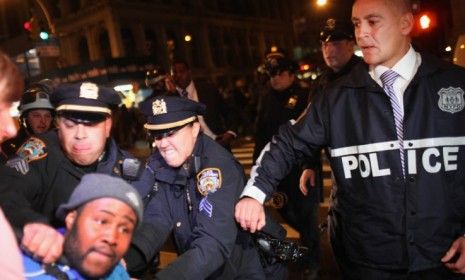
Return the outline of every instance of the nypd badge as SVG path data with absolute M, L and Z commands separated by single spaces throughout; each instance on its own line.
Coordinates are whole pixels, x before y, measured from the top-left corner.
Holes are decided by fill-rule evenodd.
M 157 115 L 166 114 L 167 112 L 166 102 L 162 99 L 156 99 L 152 104 L 152 109 L 153 115 Z
M 292 95 L 287 101 L 287 103 L 285 107 L 289 109 L 294 109 L 297 104 L 298 100 L 299 99 L 297 95 Z
M 34 137 L 30 137 L 27 141 L 23 143 L 17 151 L 16 154 L 27 161 L 28 163 L 37 160 L 41 159 L 47 156 L 46 147 L 45 143 L 41 140 L 38 138 Z
M 452 113 L 456 113 L 462 111 L 465 105 L 464 98 L 464 92 L 460 87 L 458 88 L 451 87 L 447 88 L 441 88 L 438 93 L 440 97 L 438 101 L 438 105 L 439 107 L 442 111 Z
M 220 188 L 222 183 L 221 172 L 218 168 L 206 168 L 197 174 L 197 188 L 200 194 L 201 194 L 206 197 L 209 193 L 213 193 L 217 191 L 216 190 Z
M 97 85 L 93 83 L 87 83 L 89 82 L 85 83 L 81 83 L 83 84 L 80 86 L 80 93 L 79 98 L 94 99 L 94 100 L 98 99 L 98 90 L 99 90 Z

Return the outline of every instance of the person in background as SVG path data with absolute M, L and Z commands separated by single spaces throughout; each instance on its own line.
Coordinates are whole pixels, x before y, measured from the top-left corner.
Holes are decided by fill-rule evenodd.
M 26 278 L 31 280 L 48 279 L 84 279 L 129 280 L 130 278 L 120 261 L 129 247 L 132 236 L 138 224 L 142 223 L 143 211 L 143 204 L 137 191 L 123 179 L 104 174 L 91 173 L 84 175 L 67 202 L 60 205 L 56 213 L 57 218 L 63 220 L 65 224 L 63 231 L 64 237 L 63 254 L 57 263 L 45 264 L 35 259 L 27 252 L 23 252 L 23 260 Z
M 2 144 L 2 149 L 9 159 L 15 156 L 17 150 L 30 136 L 43 134 L 53 128 L 54 108 L 50 101 L 50 96 L 53 90 L 53 83 L 49 80 L 43 80 L 30 86 L 24 93 L 18 107 L 20 114 L 19 121 L 20 119 L 20 128 L 16 137 L 7 141 Z
M 191 70 L 187 62 L 183 60 L 175 60 L 172 64 L 172 69 L 173 81 L 176 88 L 176 92 L 179 96 L 187 98 L 191 100 L 205 104 L 207 108 L 205 115 L 200 117 L 199 120 L 203 133 L 215 140 L 229 150 L 232 143 L 236 136 L 238 118 L 234 112 L 233 108 L 226 103 L 216 87 L 210 83 L 197 80 L 193 81 Z
M 324 61 L 327 67 L 312 87 L 309 97 L 309 103 L 318 95 L 323 94 L 325 88 L 338 79 L 348 73 L 355 65 L 361 61 L 354 53 L 354 35 L 353 24 L 349 21 L 340 20 L 340 19 L 329 18 L 320 33 L 321 50 Z M 299 188 L 304 195 L 309 195 L 309 190 L 320 197 L 316 198 L 321 202 L 323 191 L 323 173 L 321 159 L 319 158 L 313 162 L 303 159 L 302 166 L 303 171 L 299 183 Z M 310 223 L 311 227 L 311 231 L 310 235 L 315 241 L 319 240 L 320 230 L 317 223 Z M 316 273 L 319 269 L 313 269 L 308 275 L 307 279 L 317 279 Z M 319 264 L 319 242 L 314 248 L 316 259 L 315 263 Z M 312 213 L 312 220 L 318 220 L 318 211 Z M 317 192 L 311 188 L 317 188 Z
M 333 83 L 311 103 L 309 110 L 295 125 L 276 136 L 270 150 L 264 155 L 255 177 L 251 179 L 236 207 L 236 219 L 244 229 L 254 232 L 265 224 L 265 217 L 262 203 L 272 192 L 276 185 L 288 172 L 293 163 L 302 158 L 317 158 L 321 149 L 326 148 L 337 185 L 333 190 L 329 219 L 331 243 L 343 279 L 464 279 L 465 269 L 465 155 L 464 108 L 465 70 L 424 53 L 419 53 L 412 47 L 410 34 L 414 25 L 411 0 L 355 0 L 352 11 L 356 42 L 363 52 L 364 63 L 356 64 L 349 73 Z
M 6 140 L 15 136 L 17 132 L 15 123 L 10 113 L 13 102 L 20 100 L 24 85 L 23 79 L 16 66 L 4 53 L 0 51 L 0 144 Z M 2 251 L 0 258 L 0 273 L 2 278 L 14 280 L 24 279 L 23 274 L 23 267 L 21 261 L 20 253 L 14 233 L 9 223 L 6 219 L 0 207 L 0 247 Z

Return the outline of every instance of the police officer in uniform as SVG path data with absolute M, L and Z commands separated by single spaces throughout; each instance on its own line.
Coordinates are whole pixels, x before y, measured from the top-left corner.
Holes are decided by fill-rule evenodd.
M 295 73 L 297 70 L 297 64 L 284 56 L 283 52 L 270 52 L 266 57 L 265 68 L 270 78 L 270 90 L 259 101 L 258 113 L 256 125 L 256 129 L 254 157 L 254 161 L 260 161 L 259 156 L 267 143 L 271 141 L 272 136 L 278 132 L 278 128 L 293 119 L 297 119 L 305 109 L 308 99 L 308 91 L 299 86 Z M 308 270 L 317 271 L 319 267 L 319 237 L 318 230 L 317 211 L 319 200 L 318 189 L 312 188 L 310 190 L 311 194 L 307 196 L 302 195 L 298 189 L 301 170 L 299 165 L 295 165 L 293 169 L 285 179 L 279 184 L 278 188 L 271 201 L 286 221 L 288 223 L 300 233 L 302 244 L 309 248 L 309 254 L 304 266 Z
M 110 135 L 112 123 L 111 114 L 112 108 L 120 103 L 120 98 L 114 90 L 98 86 L 93 83 L 84 82 L 59 86 L 52 95 L 52 102 L 56 107 L 56 125 L 57 129 L 43 135 L 31 137 L 17 150 L 18 157 L 10 160 L 0 171 L 0 204 L 10 222 L 19 229 L 23 229 L 24 235 L 21 245 L 45 263 L 52 263 L 61 253 L 63 238 L 51 226 L 62 226 L 62 222 L 54 216 L 57 207 L 68 199 L 83 175 L 92 172 L 103 173 L 124 178 L 129 181 L 137 179 L 138 162 L 127 153 L 118 148 Z
M 268 55 L 265 64 L 265 68 L 270 80 L 270 89 L 266 94 L 260 97 L 258 108 L 256 124 L 255 146 L 253 158 L 255 162 L 261 151 L 270 140 L 274 134 L 278 131 L 278 127 L 291 119 L 296 119 L 304 110 L 307 104 L 308 96 L 308 92 L 299 85 L 296 75 L 298 65 L 290 59 L 283 56 L 273 54 L 272 56 Z
M 176 96 L 161 96 L 152 99 L 152 106 L 145 112 L 149 119 L 145 126 L 153 137 L 157 151 L 149 157 L 142 179 L 144 184 L 136 184 L 146 204 L 144 219 L 144 234 L 134 237 L 132 249 L 143 253 L 146 260 L 150 260 L 160 249 L 171 232 L 174 234 L 174 239 L 179 255 L 175 261 L 155 275 L 157 279 L 264 279 L 264 273 L 256 250 L 249 234 L 238 229 L 234 217 L 234 206 L 243 188 L 245 177 L 241 166 L 228 151 L 212 139 L 201 132 L 198 116 L 205 113 L 205 106 L 198 102 Z
M 326 67 L 315 83 L 310 92 L 309 103 L 318 95 L 323 94 L 324 89 L 330 84 L 348 73 L 361 59 L 354 54 L 354 38 L 353 25 L 351 22 L 333 18 L 329 18 L 326 22 L 320 33 L 320 38 L 322 55 L 326 65 Z M 323 177 L 322 164 L 320 158 L 316 158 L 313 162 L 309 159 L 303 160 L 302 165 L 303 172 L 300 181 L 300 190 L 307 196 L 318 195 L 318 200 L 323 201 Z M 320 261 L 319 251 L 319 229 L 317 226 L 318 213 L 316 207 L 313 212 L 313 217 L 310 229 L 310 235 L 314 241 L 314 247 L 313 267 L 307 275 L 307 279 L 316 279 L 318 272 L 318 265 Z M 309 188 L 309 182 L 312 187 Z
M 51 80 L 45 80 L 32 85 L 25 91 L 21 99 L 20 104 L 18 107 L 20 114 L 20 128 L 16 137 L 10 139 L 2 144 L 2 150 L 7 157 L 10 158 L 14 156 L 17 150 L 31 135 L 42 134 L 53 128 L 53 124 L 54 108 L 50 101 L 49 97 L 53 90 L 53 87 L 47 82 Z

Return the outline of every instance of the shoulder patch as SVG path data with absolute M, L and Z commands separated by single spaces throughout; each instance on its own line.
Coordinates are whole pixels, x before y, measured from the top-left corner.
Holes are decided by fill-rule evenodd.
M 17 151 L 16 154 L 26 160 L 28 163 L 37 160 L 41 159 L 47 156 L 46 147 L 45 143 L 40 139 L 35 137 L 30 137 L 27 141 L 22 144 Z
M 216 168 L 207 168 L 200 171 L 197 175 L 197 188 L 200 194 L 204 196 L 206 196 L 210 193 L 214 193 L 217 189 L 221 188 L 222 182 L 222 178 L 220 169 Z

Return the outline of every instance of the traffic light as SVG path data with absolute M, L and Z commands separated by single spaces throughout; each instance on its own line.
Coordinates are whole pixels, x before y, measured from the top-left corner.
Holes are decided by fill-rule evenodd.
M 24 22 L 23 26 L 26 31 L 28 32 L 32 32 L 33 26 L 32 28 L 32 23 L 31 21 L 28 21 Z
M 42 30 L 39 34 L 39 38 L 43 41 L 47 41 L 49 38 L 49 33 L 46 31 Z
M 31 40 L 36 40 L 38 35 L 39 28 L 37 22 L 34 17 L 31 17 L 31 18 L 23 23 L 23 28 Z
M 428 11 L 423 11 L 416 16 L 416 28 L 418 32 L 427 32 L 436 27 L 437 23 L 436 17 L 435 13 Z
M 430 28 L 431 24 L 431 18 L 426 14 L 424 14 L 420 16 L 419 21 L 420 28 L 424 30 Z

